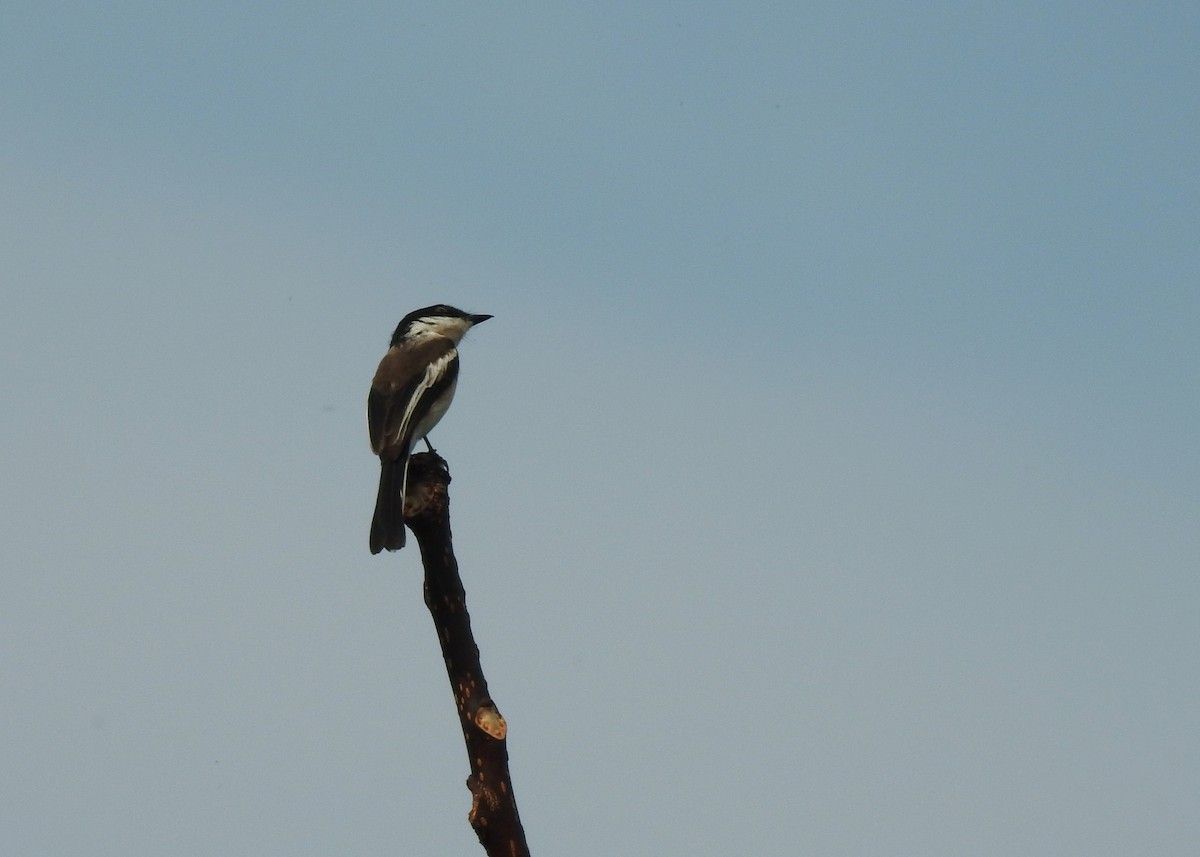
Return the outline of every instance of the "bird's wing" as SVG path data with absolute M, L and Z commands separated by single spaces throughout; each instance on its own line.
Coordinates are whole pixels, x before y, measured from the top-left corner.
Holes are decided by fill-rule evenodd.
M 458 353 L 451 340 L 438 337 L 403 349 L 393 348 L 383 358 L 376 373 L 368 399 L 368 423 L 372 448 L 380 457 L 393 458 L 407 455 L 415 438 L 413 434 L 429 414 L 431 406 L 440 399 L 442 393 L 456 382 L 459 366 Z

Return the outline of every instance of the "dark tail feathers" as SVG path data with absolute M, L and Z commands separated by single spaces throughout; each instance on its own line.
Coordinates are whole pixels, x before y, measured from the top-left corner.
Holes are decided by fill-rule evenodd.
M 370 532 L 370 549 L 372 554 L 377 554 L 384 550 L 394 551 L 404 547 L 406 536 L 403 518 L 403 498 L 407 455 L 399 459 L 382 463 L 381 474 L 376 506 Z

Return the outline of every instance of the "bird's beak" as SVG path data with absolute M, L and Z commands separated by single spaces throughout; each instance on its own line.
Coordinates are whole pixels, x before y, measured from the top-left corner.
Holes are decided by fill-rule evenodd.
M 473 325 L 481 323 L 493 317 L 492 315 L 482 314 L 478 314 L 474 315 L 470 315 L 469 318 Z

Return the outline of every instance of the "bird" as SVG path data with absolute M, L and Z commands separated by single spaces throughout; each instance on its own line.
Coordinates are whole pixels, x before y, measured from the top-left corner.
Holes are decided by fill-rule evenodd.
M 427 435 L 445 414 L 454 396 L 459 370 L 458 344 L 470 328 L 493 317 L 485 314 L 471 314 L 444 303 L 412 311 L 400 321 L 374 376 L 367 402 L 367 418 L 371 447 L 380 460 L 381 472 L 376 504 L 370 532 L 371 554 L 402 549 L 405 543 L 404 506 L 409 458 L 415 443 L 423 438 L 428 446 Z

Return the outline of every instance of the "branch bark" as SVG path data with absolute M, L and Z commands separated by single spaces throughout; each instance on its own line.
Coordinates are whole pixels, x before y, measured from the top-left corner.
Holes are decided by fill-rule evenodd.
M 506 742 L 507 724 L 490 696 L 470 624 L 465 593 L 453 551 L 449 518 L 448 485 L 451 479 L 445 461 L 434 453 L 417 453 L 410 458 L 404 517 L 418 543 L 425 571 L 424 597 L 436 628 L 461 725 L 471 767 L 467 785 L 473 796 L 469 819 L 488 857 L 528 857 L 529 852 L 510 780 Z

